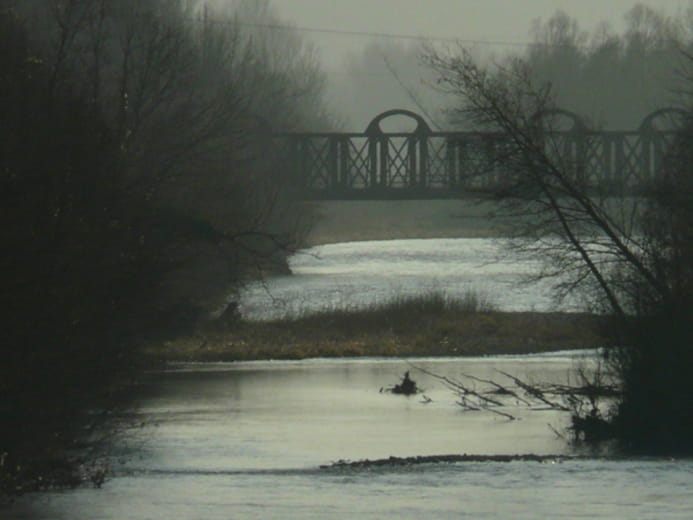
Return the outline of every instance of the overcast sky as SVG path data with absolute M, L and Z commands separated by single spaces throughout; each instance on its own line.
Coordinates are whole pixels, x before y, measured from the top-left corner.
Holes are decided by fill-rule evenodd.
M 615 30 L 621 30 L 624 13 L 638 3 L 643 3 L 673 14 L 688 5 L 688 0 L 557 0 L 274 0 L 274 4 L 285 19 L 303 28 L 374 33 L 387 33 L 436 38 L 453 38 L 513 43 L 527 42 L 532 21 L 538 18 L 549 19 L 559 8 L 577 19 L 583 29 L 591 30 L 601 21 L 609 21 Z M 307 31 L 304 35 L 318 46 L 327 65 L 334 64 L 349 51 L 356 51 L 371 38 L 367 36 L 314 32 Z M 502 49 L 505 45 L 493 43 L 494 49 Z

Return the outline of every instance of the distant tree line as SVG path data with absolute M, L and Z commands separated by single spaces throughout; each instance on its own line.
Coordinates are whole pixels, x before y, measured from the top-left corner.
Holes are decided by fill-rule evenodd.
M 523 58 L 526 62 L 537 85 L 551 84 L 557 106 L 577 113 L 596 126 L 624 130 L 636 129 L 644 117 L 658 108 L 678 102 L 677 91 L 681 85 L 681 78 L 675 73 L 684 67 L 681 50 L 690 36 L 689 32 L 692 11 L 682 18 L 674 19 L 650 7 L 638 4 L 625 14 L 626 27 L 623 33 L 617 34 L 604 22 L 591 34 L 581 30 L 577 21 L 560 11 L 544 22 L 538 19 L 532 29 L 533 41 Z
M 688 9 L 675 18 L 645 5 L 637 5 L 624 14 L 625 29 L 618 32 L 604 21 L 591 32 L 582 29 L 577 20 L 560 10 L 547 20 L 536 20 L 530 30 L 531 43 L 521 52 L 507 52 L 476 44 L 470 49 L 479 63 L 490 65 L 504 62 L 510 56 L 522 58 L 527 64 L 537 85 L 551 84 L 558 106 L 577 113 L 589 124 L 602 128 L 620 130 L 635 130 L 645 117 L 659 107 L 676 104 L 679 90 L 685 87 L 676 71 L 686 69 L 682 61 L 681 44 L 691 39 L 693 10 Z M 350 130 L 361 131 L 374 116 L 388 108 L 405 108 L 417 112 L 428 119 L 432 126 L 451 127 L 443 114 L 447 101 L 435 91 L 436 78 L 421 60 L 422 43 L 405 43 L 383 39 L 370 41 L 361 52 L 350 55 L 335 82 L 336 97 L 335 104 L 347 112 L 352 123 Z M 466 125 L 461 120 L 453 126 Z
M 224 302 L 232 290 L 258 270 L 284 265 L 286 255 L 298 246 L 307 224 L 265 139 L 270 129 L 303 129 L 332 124 L 323 100 L 325 79 L 311 48 L 293 30 L 265 33 L 244 21 L 274 23 L 276 15 L 267 2 L 239 1 L 224 10 L 182 0 L 3 0 L 0 4 L 0 226 L 3 327 L 0 370 L 0 495 L 72 482 L 79 457 L 72 450 L 94 440 L 94 432 L 111 409 L 121 403 L 136 371 L 136 347 L 147 339 L 168 337 L 188 330 Z

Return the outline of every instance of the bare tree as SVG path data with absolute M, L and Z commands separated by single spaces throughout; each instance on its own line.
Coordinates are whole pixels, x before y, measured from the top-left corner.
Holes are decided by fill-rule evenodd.
M 691 396 L 691 385 L 684 376 L 669 379 L 666 367 L 678 357 L 681 365 L 691 367 L 691 355 L 682 351 L 690 339 L 691 281 L 690 233 L 682 233 L 693 221 L 687 201 L 675 196 L 673 185 L 688 186 L 690 174 L 685 158 L 691 149 L 688 131 L 682 131 L 678 145 L 678 160 L 671 163 L 671 173 L 656 181 L 637 197 L 615 197 L 595 185 L 588 164 L 580 153 L 568 153 L 556 131 L 561 112 L 555 104 L 550 85 L 536 86 L 527 63 L 517 59 L 493 70 L 480 68 L 462 47 L 446 53 L 430 48 L 425 59 L 439 74 L 439 86 L 445 91 L 458 97 L 457 107 L 451 110 L 452 117 L 469 119 L 482 129 L 496 132 L 499 138 L 487 159 L 496 167 L 502 165 L 502 177 L 491 191 L 502 211 L 516 217 L 514 248 L 543 262 L 544 268 L 539 277 L 555 277 L 559 296 L 578 291 L 596 304 L 595 309 L 614 316 L 613 328 L 619 348 L 609 351 L 625 389 L 615 421 L 622 426 L 620 432 L 632 445 L 647 449 L 690 450 L 690 421 L 681 410 L 670 408 L 668 423 L 674 433 L 667 436 L 653 436 L 648 444 L 646 436 L 657 429 L 661 404 L 646 398 L 647 393 L 674 400 L 679 397 L 661 389 L 667 386 L 685 395 Z M 659 367 L 646 386 L 635 382 L 654 366 Z M 659 333 L 665 342 L 656 348 Z
M 174 254 L 176 265 L 196 265 L 205 272 L 204 264 L 219 266 L 208 272 L 207 283 L 176 270 L 175 278 L 196 280 L 177 300 L 198 301 L 206 293 L 210 301 L 203 307 L 216 307 L 239 277 L 261 264 L 275 263 L 298 245 L 306 221 L 270 152 L 268 130 L 304 126 L 327 120 L 321 101 L 325 82 L 314 52 L 295 31 L 262 28 L 279 21 L 268 3 L 243 2 L 228 11 L 182 0 L 160 0 L 109 2 L 105 0 L 72 0 L 68 2 L 30 1 L 23 9 L 35 28 L 45 29 L 42 44 L 47 67 L 51 67 L 55 87 L 81 93 L 95 112 L 107 121 L 110 137 L 118 142 L 117 168 L 111 181 L 119 194 L 128 193 L 118 222 L 124 229 L 144 225 L 152 245 L 160 240 L 162 220 L 173 214 L 202 223 L 207 231 L 198 237 L 197 246 Z M 165 255 L 158 260 L 170 264 L 171 248 L 160 248 L 146 255 Z M 45 6 L 51 6 L 53 17 L 45 17 Z M 173 301 L 168 289 L 162 299 Z
M 137 373 L 138 347 L 144 342 L 187 333 L 228 295 L 250 271 L 274 262 L 285 265 L 286 256 L 297 246 L 302 219 L 268 143 L 266 126 L 254 110 L 262 99 L 249 97 L 252 79 L 266 74 L 278 82 L 292 80 L 290 68 L 281 76 L 264 71 L 262 59 L 253 68 L 255 47 L 244 40 L 233 19 L 214 24 L 182 0 L 29 0 L 0 6 L 0 166 L 2 226 L 0 305 L 6 309 L 0 371 L 0 494 L 78 483 L 79 458 L 70 450 L 78 443 L 91 444 L 94 427 L 102 425 L 110 410 L 127 402 L 121 398 Z M 270 103 L 279 112 L 295 115 L 293 95 L 283 95 L 281 82 Z

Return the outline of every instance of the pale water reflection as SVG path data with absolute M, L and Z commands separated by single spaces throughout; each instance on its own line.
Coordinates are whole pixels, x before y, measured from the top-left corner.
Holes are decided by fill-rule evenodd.
M 28 512 L 26 499 L 9 512 L 9 519 L 27 518 L 84 520 L 149 519 L 262 519 L 311 518 L 362 519 L 485 518 L 573 518 L 686 519 L 693 517 L 693 497 L 688 493 L 693 475 L 692 461 L 644 460 L 617 461 L 583 460 L 550 465 L 533 462 L 444 464 L 370 469 L 320 469 L 320 465 L 343 459 L 454 453 L 565 453 L 570 451 L 547 424 L 559 429 L 566 419 L 555 412 L 518 412 L 522 420 L 511 422 L 486 413 L 464 412 L 455 404 L 455 396 L 437 381 L 416 371 L 405 360 L 351 360 L 182 365 L 154 376 L 137 419 L 148 426 L 133 432 L 116 450 L 127 461 L 103 490 L 85 489 L 41 496 Z M 443 359 L 419 360 L 415 363 L 431 371 L 455 377 L 463 372 L 482 377 L 496 376 L 498 368 L 529 379 L 564 381 L 576 361 L 573 354 L 508 358 Z M 433 401 L 425 405 L 420 398 L 379 393 L 379 387 L 397 382 L 405 370 L 412 370 L 412 376 Z
M 521 283 L 527 276 L 538 272 L 540 267 L 537 263 L 508 254 L 497 239 L 412 239 L 344 243 L 321 246 L 300 252 L 289 259 L 293 275 L 272 277 L 263 284 L 252 284 L 241 296 L 241 311 L 248 318 L 267 318 L 333 307 L 356 307 L 387 300 L 396 295 L 408 295 L 431 291 L 441 291 L 451 296 L 462 296 L 470 291 L 485 295 L 502 310 L 517 311 L 534 310 L 543 311 L 557 308 L 552 298 L 550 281 L 525 285 Z M 575 309 L 577 301 L 565 302 L 562 309 Z

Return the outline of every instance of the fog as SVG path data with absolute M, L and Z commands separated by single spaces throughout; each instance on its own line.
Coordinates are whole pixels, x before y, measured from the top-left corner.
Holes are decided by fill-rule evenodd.
M 634 129 L 653 109 L 690 102 L 693 82 L 693 3 L 671 0 L 636 6 L 636 0 L 312 0 L 5 0 L 0 3 L 0 151 L 3 339 L 0 349 L 0 517 L 19 494 L 31 505 L 49 504 L 41 518 L 127 517 L 149 517 L 174 497 L 179 518 L 235 515 L 284 517 L 297 504 L 314 514 L 315 489 L 328 488 L 353 505 L 364 495 L 350 475 L 318 472 L 317 463 L 390 454 L 392 437 L 412 442 L 406 452 L 426 454 L 410 421 L 450 438 L 459 452 L 478 446 L 451 404 L 442 416 L 451 430 L 426 421 L 430 402 L 394 401 L 379 392 L 383 362 L 365 361 L 371 376 L 354 383 L 349 361 L 334 364 L 344 379 L 327 393 L 303 376 L 266 385 L 275 372 L 295 373 L 299 363 L 272 363 L 256 378 L 258 364 L 234 364 L 255 379 L 245 388 L 236 373 L 214 389 L 208 368 L 199 369 L 199 387 L 164 396 L 152 372 L 172 361 L 263 360 L 339 355 L 435 356 L 506 352 L 503 337 L 524 351 L 564 348 L 574 326 L 530 313 L 519 322 L 488 311 L 484 278 L 509 305 L 508 287 L 532 265 L 546 266 L 539 278 L 613 313 L 613 337 L 600 340 L 582 327 L 578 346 L 619 345 L 609 364 L 623 388 L 613 416 L 599 410 L 590 389 L 590 410 L 569 394 L 576 436 L 620 440 L 628 453 L 691 454 L 691 371 L 693 181 L 690 125 L 675 133 L 601 134 L 602 140 L 537 132 L 545 100 L 522 81 L 528 76 L 541 93 L 555 91 L 556 106 L 573 111 L 597 127 Z M 317 133 L 364 129 L 378 113 L 395 107 L 421 113 L 434 129 L 469 128 L 464 104 L 435 90 L 437 72 L 424 66 L 426 54 L 457 88 L 461 69 L 477 88 L 477 121 L 495 123 L 513 138 L 418 136 L 349 139 Z M 246 287 L 260 287 L 265 298 L 275 278 L 287 280 L 285 301 L 317 303 L 309 312 L 335 309 L 334 317 L 265 324 L 248 321 Z M 678 476 L 689 467 L 646 465 L 643 471 L 674 491 L 657 497 L 689 510 L 690 494 Z M 525 259 L 498 260 L 496 236 L 505 236 L 509 218 L 514 229 L 539 240 L 515 241 Z M 348 448 L 342 441 L 350 416 L 334 395 L 357 411 L 364 429 L 348 436 L 359 446 L 366 437 L 380 444 L 377 452 Z M 399 468 L 386 474 L 378 495 L 420 497 Z M 607 496 L 597 496 L 590 487 L 549 509 L 623 499 L 602 486 Z M 466 198 L 432 202 L 394 198 L 432 196 L 501 194 L 478 205 Z M 528 65 L 528 75 L 489 76 L 515 57 Z M 390 197 L 394 200 L 305 201 L 311 195 L 349 196 Z M 524 491 L 532 476 L 521 476 L 507 503 L 530 504 Z M 542 302 L 524 288 L 514 308 L 542 310 Z M 469 494 L 446 479 L 433 486 L 455 498 Z M 447 45 L 473 60 L 432 59 Z M 420 117 L 387 122 L 385 130 L 409 130 Z M 393 422 L 374 403 L 396 404 L 401 423 Z M 320 361 L 308 370 L 330 384 L 336 380 Z M 677 70 L 687 70 L 685 98 L 677 99 Z M 122 473 L 112 473 L 111 457 L 134 463 Z M 377 518 L 401 518 L 398 509 L 381 505 Z M 379 305 L 351 316 L 352 301 Z M 498 472 L 492 468 L 481 485 L 491 491 Z M 52 499 L 67 500 L 66 514 L 54 513 Z M 441 509 L 437 500 L 426 509 L 410 508 L 416 516 Z M 306 245 L 336 244 L 315 256 Z M 116 491 L 95 491 L 112 475 Z M 305 406 L 289 409 L 274 397 L 278 389 L 289 403 Z M 256 402 L 235 399 L 258 387 Z M 306 396 L 319 400 L 331 414 L 321 413 Z M 240 488 L 234 504 L 218 500 Z M 459 304 L 448 301 L 448 289 L 462 295 Z M 447 116 L 451 107 L 464 116 L 452 123 Z M 72 493 L 33 494 L 78 486 Z M 320 442 L 333 443 L 333 451 L 315 451 Z M 415 485 L 438 471 L 424 468 Z M 311 265 L 293 261 L 302 250 Z M 553 338 L 537 342 L 535 328 Z M 260 463 L 248 467 L 239 453 Z M 410 403 L 425 413 L 412 416 Z
M 645 115 L 661 106 L 675 104 L 676 72 L 680 55 L 672 40 L 690 41 L 691 5 L 689 1 L 661 0 L 639 2 L 632 0 L 593 1 L 535 0 L 504 1 L 437 0 L 426 2 L 411 0 L 382 0 L 375 2 L 360 0 L 288 0 L 274 3 L 280 15 L 314 45 L 328 74 L 328 98 L 343 130 L 363 131 L 371 119 L 380 112 L 393 108 L 405 108 L 422 114 L 435 129 L 449 127 L 444 111 L 454 100 L 434 92 L 435 74 L 420 64 L 422 42 L 442 46 L 455 45 L 455 39 L 490 64 L 502 63 L 509 56 L 521 56 L 529 59 L 535 69 L 537 82 L 551 81 L 560 106 L 580 114 L 589 122 L 603 128 L 635 129 Z

